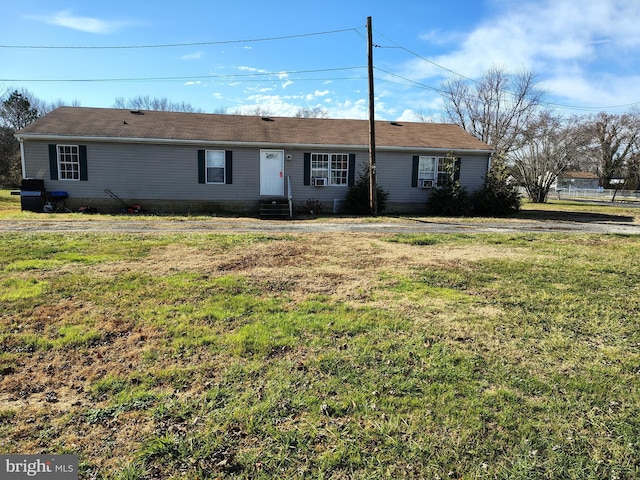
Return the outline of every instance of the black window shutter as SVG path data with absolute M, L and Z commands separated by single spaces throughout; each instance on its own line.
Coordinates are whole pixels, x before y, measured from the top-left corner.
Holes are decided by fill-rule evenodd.
M 355 184 L 355 177 L 356 159 L 356 155 L 354 154 L 349 154 L 348 167 L 348 186 L 354 186 Z
M 310 185 L 311 183 L 311 153 L 304 153 L 303 172 L 304 179 L 303 184 L 306 185 Z
M 51 180 L 59 180 L 58 174 L 57 155 L 57 146 L 54 144 L 49 144 L 49 155 L 50 177 Z
M 79 151 L 80 181 L 88 181 L 88 174 L 87 149 L 86 145 L 79 145 Z
M 233 154 L 232 156 L 232 151 L 225 151 L 225 183 L 228 184 L 232 184 L 232 160 Z
M 454 182 L 460 180 L 460 172 L 461 162 L 461 158 L 457 158 L 454 162 L 454 171 L 453 178 Z
M 419 160 L 419 156 L 413 156 L 412 171 L 412 175 L 411 186 L 413 187 L 417 187 L 418 185 L 418 178 Z
M 202 184 L 206 183 L 205 172 L 205 150 L 198 150 L 198 182 Z

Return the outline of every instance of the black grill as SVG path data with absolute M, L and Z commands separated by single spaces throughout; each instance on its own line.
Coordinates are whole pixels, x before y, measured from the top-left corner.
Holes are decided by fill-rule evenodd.
M 29 179 L 22 179 L 20 192 L 21 200 L 21 207 L 22 211 L 43 212 L 45 199 L 45 193 L 44 180 L 40 179 Z

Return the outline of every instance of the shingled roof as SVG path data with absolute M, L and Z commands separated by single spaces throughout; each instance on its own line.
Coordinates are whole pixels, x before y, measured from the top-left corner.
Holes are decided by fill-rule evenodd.
M 77 139 L 86 138 L 115 141 L 221 143 L 254 145 L 293 146 L 327 146 L 366 147 L 369 142 L 369 124 L 366 120 L 271 117 L 151 111 L 138 111 L 76 107 L 59 107 L 17 133 L 18 138 L 56 139 L 65 137 Z M 451 150 L 462 151 L 466 150 L 491 152 L 492 148 L 453 124 L 377 121 L 375 125 L 376 133 L 376 147 Z

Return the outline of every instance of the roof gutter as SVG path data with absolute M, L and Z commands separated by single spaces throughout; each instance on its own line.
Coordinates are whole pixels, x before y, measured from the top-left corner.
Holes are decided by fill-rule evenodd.
M 76 142 L 85 142 L 89 141 L 106 143 L 172 145 L 197 146 L 224 146 L 269 148 L 280 147 L 278 148 L 323 149 L 368 150 L 369 146 L 365 144 L 360 145 L 332 144 L 271 143 L 263 142 L 248 142 L 195 139 L 191 140 L 156 138 L 133 137 L 129 138 L 119 137 L 81 136 L 17 133 L 14 135 L 21 143 L 25 140 Z M 476 154 L 491 154 L 494 150 L 482 149 L 448 148 L 421 146 L 389 146 L 380 145 L 376 146 L 377 151 L 430 152 L 440 153 L 461 152 Z

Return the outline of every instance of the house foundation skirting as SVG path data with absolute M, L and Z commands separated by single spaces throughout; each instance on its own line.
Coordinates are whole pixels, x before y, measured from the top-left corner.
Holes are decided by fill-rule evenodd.
M 66 204 L 67 208 L 73 212 L 77 211 L 82 207 L 93 207 L 100 213 L 111 214 L 124 213 L 127 209 L 125 204 L 131 207 L 139 205 L 141 210 L 145 213 L 161 215 L 193 215 L 197 214 L 208 215 L 222 213 L 256 214 L 259 210 L 259 201 L 245 201 L 177 200 L 139 199 L 122 198 L 122 202 L 108 198 L 103 199 L 91 198 L 74 198 L 70 197 Z
M 200 215 L 227 214 L 237 214 L 258 215 L 260 211 L 260 200 L 226 200 L 222 201 L 206 200 L 169 200 L 147 199 L 133 199 L 123 198 L 122 203 L 114 199 L 108 198 L 79 198 L 70 196 L 65 203 L 65 208 L 75 213 L 82 207 L 91 207 L 99 213 L 110 214 L 125 213 L 127 209 L 125 204 L 131 207 L 138 207 L 145 213 L 160 215 Z M 426 203 L 404 202 L 388 202 L 386 210 L 381 214 L 417 214 L 426 212 Z M 334 203 L 326 202 L 323 214 L 348 214 L 348 212 L 338 211 L 334 212 Z M 307 213 L 308 206 L 304 203 L 294 202 L 294 213 Z

